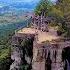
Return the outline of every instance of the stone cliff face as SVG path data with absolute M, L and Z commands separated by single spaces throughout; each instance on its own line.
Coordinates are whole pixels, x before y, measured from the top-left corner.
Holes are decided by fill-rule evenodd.
M 17 70 L 15 69 L 19 70 L 23 70 L 23 66 L 26 65 L 28 65 L 27 70 L 30 70 L 31 68 L 32 59 L 33 55 L 33 37 L 29 38 L 31 37 L 26 38 L 28 37 L 23 38 L 25 37 L 21 38 L 22 37 L 17 38 L 19 37 L 14 37 L 14 41 L 13 39 L 14 45 L 13 44 L 11 48 L 12 48 L 11 54 L 11 58 L 13 61 L 13 62 L 10 66 L 10 70 Z
M 13 61 L 12 65 L 10 66 L 10 70 L 17 70 L 15 69 L 19 70 L 23 70 L 21 66 L 22 66 L 26 63 L 29 65 L 27 69 L 28 70 L 32 70 L 30 69 L 35 70 L 64 70 L 64 62 L 67 58 L 68 60 L 67 56 L 64 61 L 62 60 L 62 52 L 63 48 L 68 47 L 66 46 L 70 46 L 70 42 L 68 41 L 67 43 L 66 41 L 64 42 L 65 41 L 61 42 L 49 43 L 44 43 L 38 44 L 34 39 L 34 37 L 30 36 L 25 36 L 27 37 L 23 37 L 19 39 L 17 36 L 16 40 L 18 41 L 14 41 L 18 43 L 16 44 L 15 44 L 11 47 L 13 47 L 11 55 L 11 58 Z M 22 41 L 24 41 L 26 42 L 22 44 L 25 46 L 22 47 L 21 45 Z
M 12 65 L 10 66 L 10 70 L 14 70 L 18 69 L 19 70 L 21 65 L 22 65 L 23 52 L 23 51 L 20 46 L 17 46 L 13 47 L 11 55 L 11 58 L 13 61 Z

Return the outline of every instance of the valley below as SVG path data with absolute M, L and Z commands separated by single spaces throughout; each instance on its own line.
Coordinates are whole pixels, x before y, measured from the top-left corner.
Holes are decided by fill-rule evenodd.
M 13 13 L 13 16 L 10 12 L 10 14 L 6 13 L 2 15 L 0 15 L 0 70 L 9 70 L 10 68 L 11 62 L 12 64 L 11 55 L 11 39 L 14 34 L 15 34 L 15 30 L 20 29 L 23 27 L 26 27 L 28 22 L 29 24 L 30 22 L 30 17 L 29 16 L 25 14 L 26 15 L 22 14 L 24 15 L 14 15 Z

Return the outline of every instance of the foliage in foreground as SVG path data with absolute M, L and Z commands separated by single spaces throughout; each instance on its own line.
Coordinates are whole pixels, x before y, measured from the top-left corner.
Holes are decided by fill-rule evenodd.
M 12 63 L 10 55 L 11 51 L 10 52 L 10 47 L 6 47 L 5 45 L 1 45 L 0 48 L 0 70 L 9 70 L 10 64 Z

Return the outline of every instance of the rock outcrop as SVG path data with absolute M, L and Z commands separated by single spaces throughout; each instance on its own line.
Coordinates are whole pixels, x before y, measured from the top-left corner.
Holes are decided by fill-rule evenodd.
M 10 67 L 10 70 L 17 70 L 15 69 L 20 70 L 22 69 L 20 69 L 21 67 L 22 64 L 23 66 L 24 60 L 30 65 L 28 66 L 32 66 L 32 69 L 33 70 L 64 70 L 64 61 L 62 59 L 62 52 L 63 48 L 68 47 L 69 46 L 70 48 L 70 41 L 65 41 L 57 38 L 56 40 L 48 41 L 46 42 L 44 41 L 45 39 L 45 37 L 42 37 L 41 40 L 41 42 L 39 42 L 39 40 L 40 36 L 38 39 L 39 34 L 38 36 L 37 31 L 34 35 L 34 32 L 30 33 L 32 34 L 28 33 L 29 31 L 28 29 L 26 33 L 25 30 L 27 29 L 20 31 L 21 32 L 17 34 L 14 38 L 14 40 L 12 44 L 13 48 L 12 54 L 11 55 L 11 59 L 14 60 L 14 61 Z M 23 52 L 26 52 L 26 50 L 23 50 L 21 45 L 20 45 L 23 40 L 27 40 L 30 42 L 25 44 L 27 45 L 25 47 L 29 49 L 27 50 L 28 52 L 26 56 Z M 33 53 L 34 54 L 29 54 L 29 53 Z M 31 70 L 31 68 L 29 69 L 27 70 Z M 43 38 L 44 38 L 44 40 L 42 40 Z M 32 49 L 29 48 L 33 47 L 32 48 Z M 40 30 L 39 32 L 41 33 Z M 32 51 L 34 52 L 29 52 Z M 31 43 L 32 41 L 32 45 Z M 24 34 L 25 33 L 27 34 Z M 46 38 L 47 40 L 47 37 Z M 34 40 L 31 40 L 32 39 Z

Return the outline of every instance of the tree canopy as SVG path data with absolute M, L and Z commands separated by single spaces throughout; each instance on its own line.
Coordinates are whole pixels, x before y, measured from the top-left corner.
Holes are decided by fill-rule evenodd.
M 46 17 L 48 16 L 53 18 L 55 21 L 55 23 L 59 24 L 60 23 L 62 27 L 65 32 L 64 31 L 65 35 L 69 36 L 67 35 L 69 35 L 70 38 L 70 0 L 59 0 L 55 3 L 57 4 L 55 4 L 48 0 L 41 0 L 39 4 L 37 6 L 35 10 L 35 14 L 37 15 L 41 15 L 42 13 L 43 12 Z

